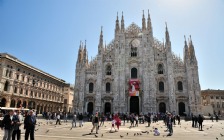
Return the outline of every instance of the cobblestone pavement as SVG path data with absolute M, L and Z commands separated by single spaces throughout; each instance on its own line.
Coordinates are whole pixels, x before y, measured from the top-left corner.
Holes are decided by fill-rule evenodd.
M 195 139 L 202 140 L 218 140 L 224 140 L 224 136 L 221 136 L 220 133 L 224 135 L 224 121 L 214 122 L 209 121 L 211 120 L 205 120 L 203 124 L 204 131 L 198 131 L 198 128 L 191 128 L 191 122 L 186 122 L 182 120 L 180 125 L 174 126 L 174 135 L 167 137 L 168 132 L 165 132 L 166 128 L 161 120 L 157 123 L 152 123 L 150 127 L 146 127 L 148 124 L 141 124 L 140 123 L 138 127 L 130 128 L 129 129 L 130 123 L 126 123 L 125 126 L 121 126 L 119 131 L 114 133 L 110 133 L 111 123 L 106 121 L 104 127 L 100 127 L 99 134 L 96 135 L 99 137 L 95 137 L 95 131 L 90 136 L 90 129 L 92 128 L 92 124 L 89 122 L 85 122 L 83 127 L 76 127 L 71 129 L 71 121 L 66 123 L 62 122 L 62 125 L 55 125 L 55 121 L 51 121 L 54 123 L 47 125 L 45 120 L 39 119 L 37 123 L 35 134 L 35 140 L 68 140 L 72 139 L 85 140 L 91 140 L 100 139 L 107 140 L 111 139 L 116 140 L 120 139 L 139 140 L 149 140 L 147 139 L 158 140 L 168 139 L 177 140 L 191 140 Z M 159 136 L 154 136 L 152 131 L 154 127 L 157 127 L 162 134 Z M 24 139 L 24 131 L 23 126 L 21 126 L 22 136 L 22 140 Z M 0 131 L 0 139 L 2 139 L 3 131 Z M 149 133 L 140 133 L 148 130 Z

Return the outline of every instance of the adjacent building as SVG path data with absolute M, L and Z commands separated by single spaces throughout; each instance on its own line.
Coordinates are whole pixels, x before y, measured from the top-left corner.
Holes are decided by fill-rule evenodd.
M 21 107 L 25 108 L 34 109 L 39 113 L 46 111 L 63 111 L 64 95 L 64 88 L 66 85 L 65 81 L 49 74 L 43 71 L 21 61 L 15 57 L 11 55 L 5 53 L 1 53 L 0 56 L 0 95 L 1 107 L 15 107 L 19 108 Z
M 80 46 L 78 52 L 78 56 L 76 64 L 75 89 L 76 92 L 75 97 L 74 110 L 78 112 L 86 112 L 91 113 L 98 111 L 106 113 L 127 112 L 135 113 L 158 112 L 164 113 L 167 111 L 173 112 L 181 115 L 194 113 L 195 114 L 200 113 L 202 108 L 201 104 L 200 93 L 201 94 L 198 70 L 198 64 L 193 43 L 193 42 L 190 36 L 188 40 L 183 40 L 183 60 L 172 52 L 172 47 L 167 25 L 165 28 L 165 42 L 158 41 L 153 35 L 153 29 L 149 13 L 147 19 L 146 19 L 143 11 L 142 20 L 142 26 L 140 27 L 134 23 L 130 24 L 127 28 L 125 25 L 123 13 L 120 21 L 118 15 L 115 22 L 114 39 L 108 44 L 104 44 L 103 35 L 103 30 L 101 27 L 98 49 L 98 53 L 95 58 L 94 58 L 89 61 L 88 57 L 87 44 L 80 42 Z
M 218 90 L 208 89 L 206 90 L 202 90 L 201 93 L 202 102 L 203 106 L 212 106 L 213 111 L 214 115 L 215 113 L 218 114 L 224 115 L 224 90 Z
M 74 94 L 74 86 L 70 84 L 66 84 L 66 86 L 64 88 L 64 98 L 63 111 L 68 112 L 70 113 L 74 111 L 73 108 Z

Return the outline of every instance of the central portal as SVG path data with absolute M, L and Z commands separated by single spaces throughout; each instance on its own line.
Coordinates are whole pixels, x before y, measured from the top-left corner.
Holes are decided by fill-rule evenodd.
M 137 96 L 131 96 L 130 101 L 130 113 L 132 113 L 139 114 L 139 97 Z

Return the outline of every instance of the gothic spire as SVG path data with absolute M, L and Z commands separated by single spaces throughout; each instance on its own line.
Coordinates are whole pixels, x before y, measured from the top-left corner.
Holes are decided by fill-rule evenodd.
M 122 10 L 122 14 L 121 25 L 121 32 L 124 32 L 125 28 L 124 21 L 123 11 Z
M 191 38 L 191 34 L 190 36 L 189 45 L 189 55 L 191 60 L 195 59 L 195 55 L 194 46 Z
M 147 23 L 147 27 L 148 31 L 152 31 L 151 20 L 149 12 L 149 9 L 148 12 L 148 16 Z
M 185 38 L 184 44 L 185 42 L 184 49 L 184 60 L 186 61 L 188 58 L 189 53 L 188 52 L 188 47 L 186 39 L 186 36 L 184 34 L 184 40 Z
M 143 11 L 142 24 L 142 30 L 146 30 L 146 25 L 144 13 L 144 9 Z
M 101 25 L 101 31 L 99 40 L 98 51 L 100 55 L 101 52 L 102 47 L 103 49 L 103 27 Z
M 166 43 L 170 42 L 169 31 L 168 33 L 167 23 L 165 23 L 166 25 L 165 38 L 166 36 Z
M 119 22 L 118 16 L 118 12 L 117 11 L 117 16 L 115 28 L 115 33 L 118 33 L 120 31 Z

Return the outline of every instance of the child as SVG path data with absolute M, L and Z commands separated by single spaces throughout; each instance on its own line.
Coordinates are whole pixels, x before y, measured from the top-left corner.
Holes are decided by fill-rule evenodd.
M 112 124 L 110 132 L 112 132 L 112 129 L 113 127 L 116 133 L 115 125 L 116 121 L 114 118 L 112 121 Z
M 159 136 L 160 134 L 159 130 L 156 128 L 154 130 L 154 136 Z

